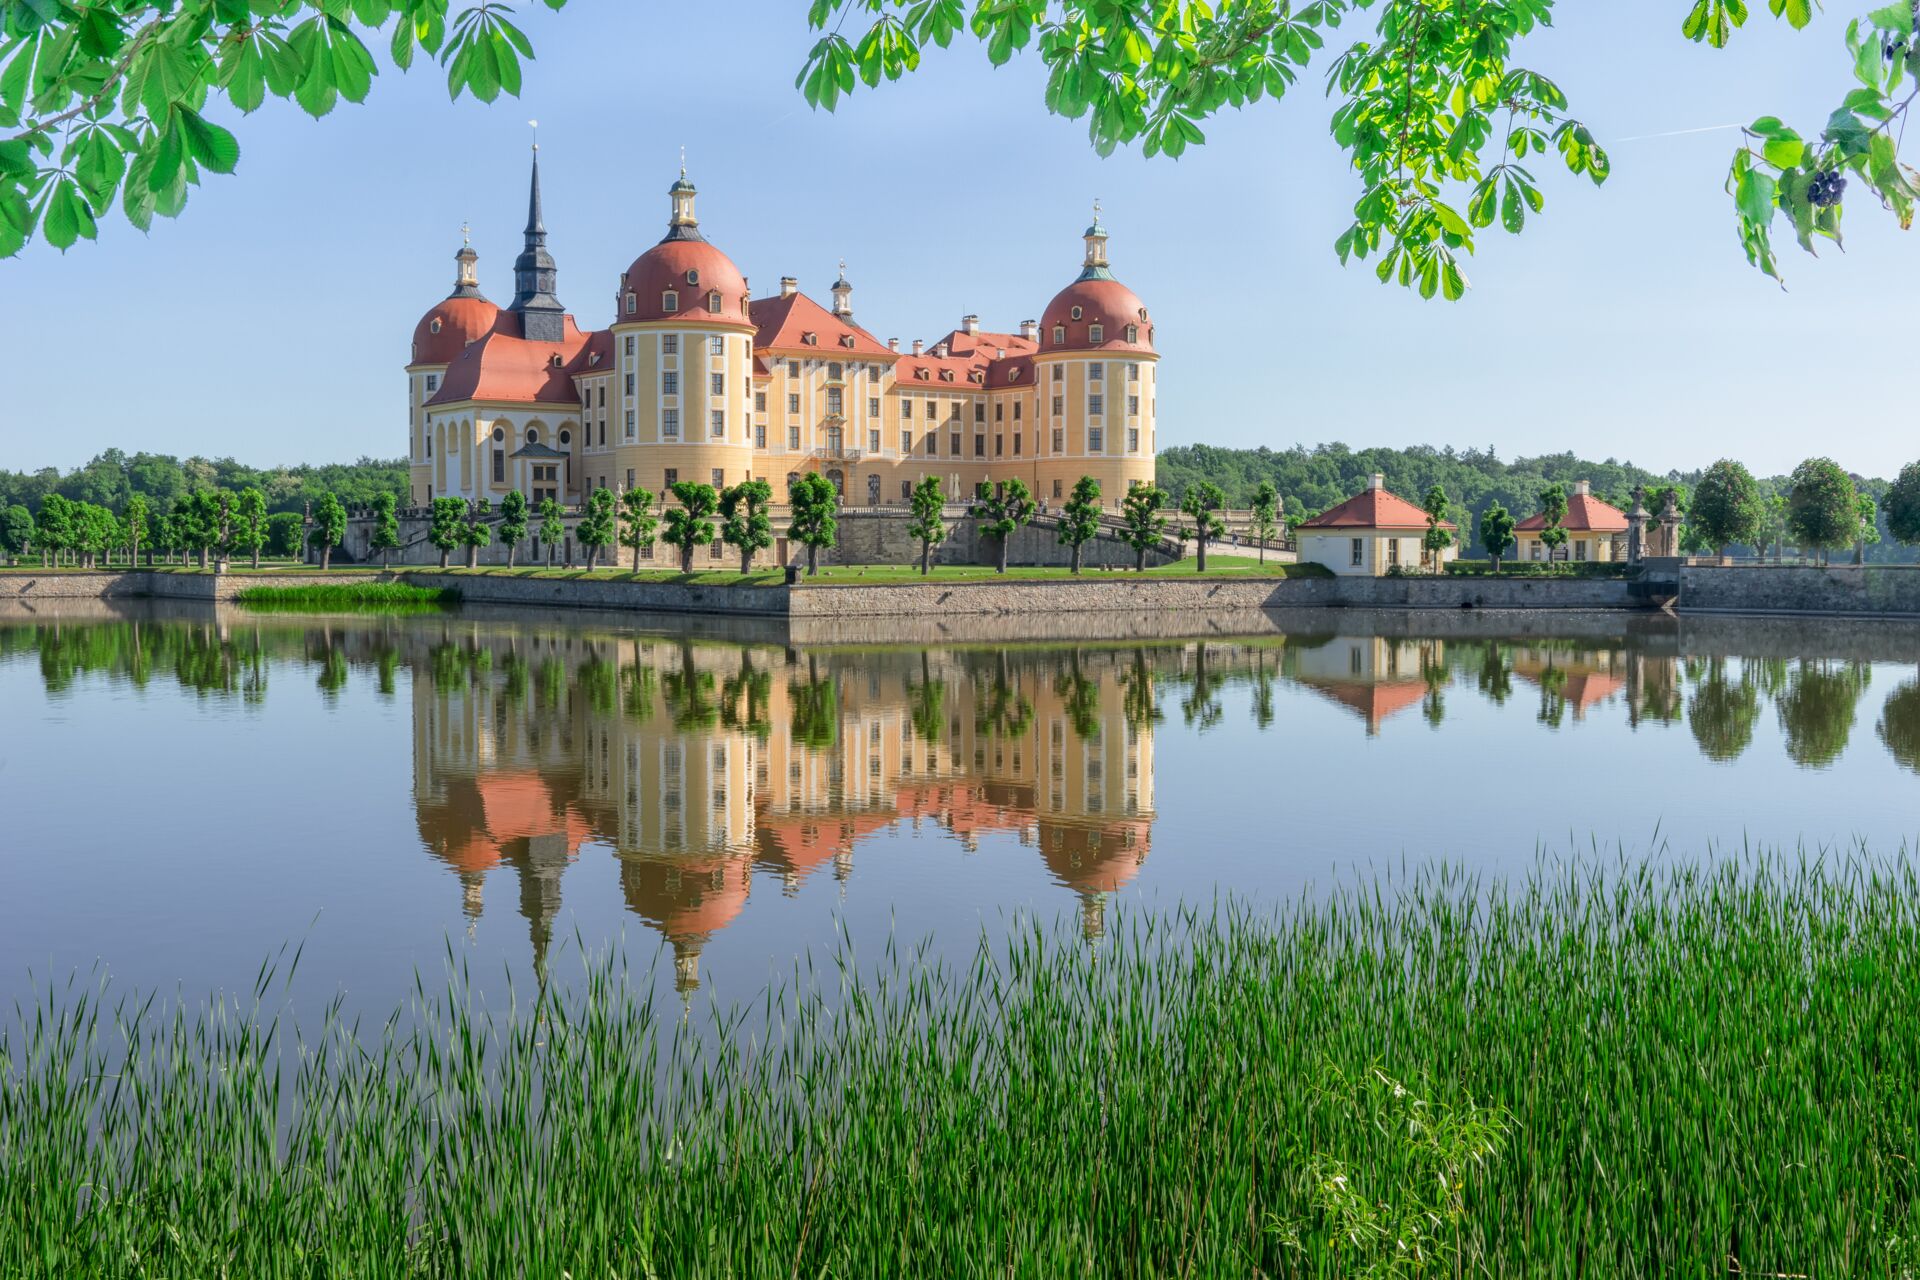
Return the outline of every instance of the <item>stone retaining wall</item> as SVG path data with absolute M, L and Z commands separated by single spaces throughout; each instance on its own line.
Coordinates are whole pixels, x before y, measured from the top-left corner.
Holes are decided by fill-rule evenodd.
M 1808 614 L 1886 617 L 1920 617 L 1920 566 L 1876 565 L 1794 566 L 1790 565 L 1688 566 L 1680 568 L 1679 610 L 1689 613 Z

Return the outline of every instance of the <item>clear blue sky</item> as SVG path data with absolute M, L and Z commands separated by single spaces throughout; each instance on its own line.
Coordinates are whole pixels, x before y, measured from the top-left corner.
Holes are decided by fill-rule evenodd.
M 143 236 L 117 219 L 64 257 L 40 245 L 0 267 L 0 347 L 8 374 L 0 467 L 75 466 L 105 447 L 234 456 L 256 465 L 402 454 L 406 347 L 417 316 L 449 290 L 462 220 L 472 221 L 485 290 L 504 304 L 524 213 L 529 117 L 539 118 L 547 216 L 563 299 L 587 327 L 608 323 L 615 275 L 662 234 L 679 146 L 699 187 L 702 227 L 766 293 L 787 273 L 820 300 L 845 256 L 858 320 L 883 338 L 935 337 L 973 311 L 991 328 L 1033 317 L 1077 271 L 1091 199 L 1101 197 L 1116 271 L 1152 307 L 1163 352 L 1160 442 L 1285 447 L 1298 443 L 1493 445 L 1503 457 L 1567 449 L 1668 470 L 1737 455 L 1767 474 L 1824 451 L 1855 471 L 1889 476 L 1920 453 L 1911 376 L 1920 244 L 1875 209 L 1850 214 L 1848 254 L 1785 252 L 1790 293 L 1745 266 L 1722 185 L 1734 131 L 1615 141 L 1778 114 L 1810 131 L 1846 90 L 1843 3 L 1796 36 L 1759 6 L 1732 51 L 1714 52 L 1678 36 L 1684 5 L 1646 0 L 1564 4 L 1561 24 L 1525 44 L 1522 62 L 1555 78 L 1614 156 L 1614 178 L 1601 190 L 1541 162 L 1549 206 L 1519 239 L 1488 232 L 1463 304 L 1424 303 L 1331 255 L 1358 187 L 1326 132 L 1330 107 L 1316 70 L 1286 99 L 1212 121 L 1207 144 L 1177 162 L 1093 155 L 1081 124 L 1045 114 L 1037 59 L 993 70 L 976 43 L 931 54 L 918 74 L 817 114 L 792 86 L 810 37 L 801 0 L 675 6 L 575 0 L 559 15 L 535 4 L 522 15 L 538 52 L 519 101 L 450 103 L 437 69 L 382 73 L 367 103 L 316 122 L 279 102 L 239 122 L 240 172 L 197 189 L 184 216 Z

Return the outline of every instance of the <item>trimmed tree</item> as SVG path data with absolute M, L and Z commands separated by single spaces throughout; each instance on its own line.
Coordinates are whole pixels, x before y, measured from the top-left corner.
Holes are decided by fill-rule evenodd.
M 146 496 L 135 492 L 127 500 L 121 516 L 121 530 L 129 553 L 128 564 L 130 568 L 137 565 L 141 544 L 149 539 L 150 532 L 150 508 Z
M 1545 518 L 1545 525 L 1540 533 L 1540 540 L 1548 552 L 1547 559 L 1550 564 L 1555 557 L 1555 553 L 1568 541 L 1568 533 L 1563 524 L 1568 511 L 1566 494 L 1563 486 L 1554 483 L 1539 494 L 1539 514 Z
M 24 505 L 16 504 L 6 508 L 0 515 L 0 541 L 12 558 L 27 555 L 34 543 L 36 535 L 33 513 Z
M 715 526 L 710 518 L 718 506 L 718 495 L 711 483 L 689 480 L 676 482 L 669 491 L 680 505 L 665 511 L 661 540 L 678 549 L 682 574 L 691 574 L 695 547 L 711 543 L 715 534 Z
M 499 509 L 500 515 L 498 534 L 507 551 L 507 563 L 509 568 L 514 566 L 519 542 L 526 538 L 529 525 L 529 503 L 525 494 L 518 490 L 511 490 L 503 496 Z
M 1205 573 L 1207 548 L 1210 541 L 1219 537 L 1224 531 L 1224 524 L 1217 513 L 1224 506 L 1225 498 L 1220 487 L 1207 480 L 1189 484 L 1182 497 L 1179 510 L 1193 519 L 1197 559 L 1197 571 Z
M 489 520 L 492 510 L 490 499 L 482 497 L 468 502 L 463 517 L 460 531 L 462 544 L 466 549 L 468 570 L 477 570 L 479 549 L 491 542 L 493 534 Z
M 1859 523 L 1855 547 L 1855 564 L 1865 564 L 1866 547 L 1880 543 L 1878 505 L 1870 494 L 1862 492 L 1856 495 L 1856 507 Z
M 1790 479 L 1788 510 L 1788 530 L 1793 539 L 1803 547 L 1821 551 L 1823 563 L 1830 549 L 1852 544 L 1858 534 L 1857 492 L 1850 476 L 1829 458 L 1811 458 L 1796 467 Z
M 50 493 L 43 499 L 36 523 L 37 540 L 42 550 L 43 565 L 57 566 L 62 552 L 71 546 L 75 531 L 73 526 L 74 504 L 59 493 Z
M 743 576 L 752 571 L 752 563 L 757 553 L 772 546 L 774 539 L 769 511 L 772 495 L 771 485 L 763 479 L 751 479 L 729 487 L 719 495 L 720 535 L 722 541 L 741 553 L 740 571 Z
M 601 549 L 614 544 L 616 536 L 615 519 L 615 498 L 611 491 L 603 487 L 594 489 L 589 498 L 587 516 L 576 525 L 575 537 L 586 552 L 586 568 L 590 573 L 596 566 Z
M 1426 493 L 1422 506 L 1427 516 L 1428 527 L 1422 542 L 1423 548 L 1432 555 L 1434 574 L 1440 574 L 1442 567 L 1442 552 L 1454 542 L 1453 532 L 1445 527 L 1451 507 L 1451 503 L 1443 486 L 1434 483 Z
M 910 505 L 912 517 L 908 532 L 921 543 L 920 568 L 923 576 L 929 575 L 932 548 L 946 540 L 947 530 L 943 518 L 945 498 L 939 477 L 929 475 L 920 480 L 910 492 Z
M 370 549 L 381 553 L 383 567 L 391 567 L 391 552 L 400 546 L 399 529 L 397 517 L 397 496 L 390 491 L 382 491 L 374 496 L 373 505 L 374 522 L 369 543 Z M 255 491 L 249 490 L 241 496 L 244 503 L 247 496 Z M 257 542 L 255 553 L 257 559 Z
M 451 497 L 434 498 L 431 510 L 428 540 L 440 553 L 439 568 L 447 570 L 450 552 L 461 543 L 465 504 L 462 499 Z
M 555 558 L 555 550 L 566 537 L 563 509 L 555 497 L 549 496 L 542 499 L 538 509 L 541 520 L 538 536 L 544 547 L 547 565 L 551 569 Z
M 1098 481 L 1089 476 L 1082 476 L 1075 484 L 1061 512 L 1058 527 L 1058 540 L 1070 550 L 1071 573 L 1078 575 L 1081 571 L 1084 545 L 1098 535 L 1101 491 Z
M 1697 539 L 1723 557 L 1731 544 L 1755 545 L 1757 551 L 1764 532 L 1766 512 L 1764 500 L 1756 481 L 1746 467 L 1737 461 L 1721 459 L 1710 466 L 1692 492 L 1688 519 Z
M 837 487 L 822 474 L 810 471 L 799 476 L 790 486 L 791 520 L 787 536 L 807 547 L 809 576 L 817 573 L 817 557 L 819 549 L 833 547 L 837 540 L 837 513 L 840 497 Z
M 990 486 L 983 483 L 977 487 L 975 510 L 981 531 L 996 539 L 996 572 L 1003 574 L 1007 571 L 1009 541 L 1014 532 L 1031 520 L 1037 506 L 1032 494 L 1022 480 L 1014 478 Z
M 1515 532 L 1516 522 L 1513 516 L 1503 505 L 1496 501 L 1489 506 L 1480 518 L 1480 538 L 1487 550 L 1496 573 L 1500 572 L 1501 562 L 1517 543 Z
M 1251 532 L 1260 541 L 1259 560 L 1264 565 L 1265 544 L 1277 535 L 1282 501 L 1272 481 L 1263 479 L 1255 490 L 1251 506 Z
M 331 491 L 323 492 L 314 506 L 314 517 L 313 538 L 321 548 L 321 567 L 323 572 L 329 570 L 332 549 L 343 539 L 347 523 L 347 513 L 339 498 Z
M 258 488 L 251 486 L 241 491 L 235 502 L 234 537 L 236 549 L 250 552 L 252 568 L 259 569 L 262 548 L 267 535 L 268 504 L 264 493 Z
M 1909 545 L 1920 544 L 1920 462 L 1913 462 L 1904 466 L 1886 495 L 1885 508 L 1889 532 L 1899 542 Z
M 1130 489 L 1122 500 L 1122 516 L 1125 526 L 1123 538 L 1136 554 L 1136 571 L 1144 572 L 1146 555 L 1163 542 L 1168 518 L 1162 513 L 1169 500 L 1168 492 L 1156 486 L 1143 484 Z
M 659 522 L 652 509 L 655 495 L 650 491 L 637 485 L 623 492 L 620 499 L 620 544 L 633 550 L 632 566 L 635 572 L 640 571 L 641 551 L 654 545 Z

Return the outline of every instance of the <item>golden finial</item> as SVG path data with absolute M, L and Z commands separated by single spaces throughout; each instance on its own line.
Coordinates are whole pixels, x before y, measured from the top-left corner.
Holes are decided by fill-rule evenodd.
M 537 153 L 538 149 L 537 133 L 538 125 L 537 119 L 531 119 L 526 123 L 535 131 L 532 146 L 533 151 Z
M 470 228 L 467 222 L 463 221 L 461 232 L 463 239 L 463 247 L 470 247 Z
M 686 166 L 686 150 L 684 144 L 679 147 L 680 155 L 680 161 L 679 174 L 681 178 L 685 178 L 687 173 Z

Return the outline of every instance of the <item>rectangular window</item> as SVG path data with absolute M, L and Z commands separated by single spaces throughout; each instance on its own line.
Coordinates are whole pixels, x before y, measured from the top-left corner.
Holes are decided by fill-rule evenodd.
M 679 439 L 679 410 L 670 408 L 662 411 L 662 438 L 675 440 Z
M 1055 364 L 1052 369 L 1052 381 L 1058 383 L 1064 381 L 1064 366 L 1059 364 Z
M 800 396 L 796 393 L 789 393 L 787 408 L 789 413 L 798 413 L 800 410 Z
M 977 423 L 985 421 L 985 403 L 982 401 L 976 401 L 974 405 L 974 421 Z
M 495 448 L 492 452 L 492 479 L 495 484 L 504 483 L 504 471 L 505 451 L 501 448 Z
M 425 384 L 427 392 L 432 392 L 437 389 L 438 381 L 438 376 L 433 374 L 427 374 L 425 380 Z
M 1088 431 L 1088 446 L 1089 452 L 1096 453 L 1104 452 L 1104 436 L 1103 429 L 1099 427 L 1090 427 Z
M 710 337 L 709 350 L 711 356 L 725 356 L 725 340 L 723 336 L 715 335 Z
M 900 400 L 900 416 L 902 420 L 907 420 L 913 417 L 912 409 L 913 403 L 911 399 L 903 396 Z
M 678 481 L 678 475 L 677 468 L 665 468 L 663 474 L 663 492 L 670 491 Z
M 1138 382 L 1140 375 L 1140 366 L 1138 362 L 1129 362 L 1127 365 L 1127 374 L 1128 380 Z
M 606 421 L 603 416 L 598 423 L 598 445 L 605 448 L 606 442 Z
M 625 374 L 624 388 L 625 394 L 630 397 L 634 395 L 635 391 L 635 375 L 631 373 Z
M 723 373 L 712 373 L 710 377 L 710 394 L 714 396 L 725 396 L 725 378 Z
M 1136 428 L 1129 428 L 1127 435 L 1127 449 L 1129 453 L 1138 453 L 1139 449 L 1139 430 Z
M 625 336 L 624 343 L 624 353 L 627 357 L 635 354 L 635 340 L 633 335 L 630 334 Z
M 1004 435 L 996 434 L 994 438 L 994 457 L 1000 457 L 1004 455 L 1004 451 L 1005 439 Z
M 1351 566 L 1356 567 L 1362 567 L 1364 559 L 1364 539 L 1354 537 L 1351 541 Z
M 724 470 L 720 468 L 714 468 L 711 474 L 712 477 L 711 482 L 716 491 L 724 488 Z
M 870 451 L 877 454 L 881 449 L 881 432 L 878 428 L 868 430 L 868 447 Z
M 901 488 L 901 498 L 903 502 L 910 501 L 912 485 L 907 479 L 900 482 Z M 907 723 L 903 720 L 903 726 Z
M 1063 481 L 1056 477 L 1052 482 L 1052 487 L 1051 494 L 1052 498 L 1057 500 L 1063 497 Z
M 1400 565 L 1400 539 L 1390 537 L 1387 541 L 1387 562 L 1390 568 Z
M 662 380 L 662 393 L 666 395 L 678 395 L 678 376 L 676 371 L 664 371 L 661 376 Z
M 630 490 L 635 487 L 636 477 L 635 469 L 629 468 L 626 470 L 625 483 L 626 488 Z
M 798 450 L 800 446 L 800 430 L 798 426 L 789 426 L 787 433 L 788 441 L 787 447 L 791 450 Z
M 1574 560 L 1579 561 L 1585 561 L 1588 557 L 1588 540 L 1580 539 L 1574 541 Z
M 1088 336 L 1089 342 L 1096 345 L 1101 344 L 1104 340 L 1104 333 L 1103 326 L 1099 324 L 1090 324 L 1088 332 Z
M 625 435 L 628 440 L 635 439 L 636 429 L 635 410 L 627 409 L 625 416 Z
M 1054 428 L 1052 432 L 1052 452 L 1056 454 L 1064 453 L 1064 431 L 1060 428 Z
M 710 425 L 710 437 L 717 439 L 724 438 L 726 433 L 726 425 L 725 414 L 723 410 L 716 410 L 711 412 Z
M 1104 381 L 1104 365 L 1100 362 L 1091 362 L 1088 367 L 1088 377 L 1090 381 Z
M 903 455 L 910 454 L 912 450 L 912 439 L 911 432 L 903 429 L 900 433 L 900 451 Z
M 763 391 L 755 393 L 754 400 L 755 411 L 763 413 L 767 410 L 767 394 Z
M 1051 411 L 1053 416 L 1060 416 L 1063 412 L 1064 402 L 1062 396 L 1056 395 L 1051 398 Z
M 826 394 L 827 413 L 831 416 L 842 416 L 844 409 L 843 393 L 841 387 L 829 387 Z
M 1099 415 L 1103 413 L 1103 396 L 1099 394 L 1093 394 L 1088 397 L 1088 412 L 1092 415 Z
M 1139 412 L 1139 400 L 1138 396 L 1128 396 L 1128 403 L 1127 412 L 1129 416 L 1138 416 Z
M 976 434 L 974 437 L 974 456 L 977 458 L 984 458 L 986 454 L 985 444 L 986 438 L 984 434 Z
M 878 418 L 881 414 L 881 400 L 877 397 L 869 398 L 868 407 L 868 412 L 870 417 Z
M 1022 455 L 1022 435 L 1016 432 L 1013 437 L 1013 455 L 1017 457 Z
M 598 390 L 598 407 L 604 408 L 606 404 L 606 385 L 604 380 L 599 383 Z
M 755 444 L 756 449 L 764 450 L 767 446 L 767 432 L 764 424 L 757 424 L 754 430 Z
M 677 355 L 678 349 L 678 334 L 666 334 L 661 336 L 661 351 L 663 355 Z M 628 353 L 631 354 L 631 348 Z
M 937 433 L 930 429 L 923 438 L 925 455 L 930 456 L 937 456 Z
M 954 457 L 958 457 L 962 456 L 962 440 L 961 435 L 957 433 L 953 433 L 950 437 L 950 456 Z

